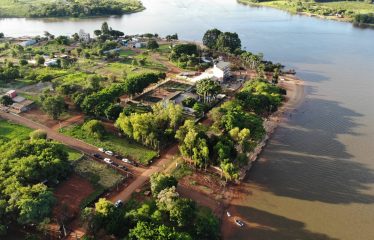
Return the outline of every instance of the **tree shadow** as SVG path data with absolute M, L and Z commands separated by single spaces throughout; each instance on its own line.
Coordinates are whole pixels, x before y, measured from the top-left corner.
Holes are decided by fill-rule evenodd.
M 259 161 L 247 176 L 248 181 L 261 187 L 263 191 L 270 191 L 277 195 L 306 200 L 330 203 L 362 203 L 367 204 L 374 203 L 374 195 L 364 192 L 370 189 L 370 185 L 374 183 L 374 175 L 373 170 L 357 161 L 352 155 L 347 152 L 346 147 L 338 138 L 339 134 L 357 135 L 353 130 L 360 125 L 354 120 L 362 115 L 342 106 L 337 102 L 312 98 L 299 109 L 298 113 L 294 113 L 289 121 L 277 129 L 276 133 L 261 156 Z M 314 114 L 307 114 L 313 110 Z
M 337 240 L 336 238 L 332 238 L 324 234 L 316 233 L 305 229 L 305 224 L 301 222 L 290 219 L 264 211 L 255 208 L 242 206 L 234 206 L 240 213 L 246 215 L 244 216 L 249 216 L 249 221 L 246 221 L 244 227 L 239 229 L 235 229 L 232 233 L 233 234 L 226 239 L 240 239 L 263 240 L 332 240 Z

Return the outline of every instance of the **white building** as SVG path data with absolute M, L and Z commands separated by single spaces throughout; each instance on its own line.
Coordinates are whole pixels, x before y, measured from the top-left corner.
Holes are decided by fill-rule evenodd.
M 31 39 L 20 43 L 19 45 L 23 46 L 24 47 L 31 46 L 37 43 L 37 41 L 33 39 Z
M 57 66 L 58 64 L 58 63 L 57 59 L 51 59 L 47 61 L 45 61 L 44 66 L 48 67 L 53 66 Z
M 79 39 L 84 42 L 90 42 L 91 38 L 90 39 L 90 34 L 88 33 L 86 33 L 82 30 L 80 30 L 78 34 L 79 35 Z
M 218 80 L 219 81 L 223 81 L 229 77 L 231 76 L 230 67 L 230 62 L 220 61 L 218 61 L 214 63 L 213 72 L 214 78 L 215 76 Z

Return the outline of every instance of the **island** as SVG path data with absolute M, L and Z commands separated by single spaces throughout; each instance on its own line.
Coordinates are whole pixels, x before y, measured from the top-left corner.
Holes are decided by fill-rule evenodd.
M 91 239 L 107 239 L 110 235 L 115 239 L 221 239 L 221 229 L 229 225 L 220 223 L 229 221 L 233 226 L 242 227 L 244 222 L 227 210 L 238 186 L 256 160 L 284 113 L 290 107 L 296 91 L 303 92 L 299 81 L 293 75 L 294 71 L 287 71 L 282 64 L 265 60 L 263 54 L 243 50 L 238 34 L 212 29 L 206 31 L 200 44 L 181 40 L 176 33 L 162 37 L 153 33 L 130 35 L 112 28 L 105 22 L 94 33 L 94 37 L 82 30 L 70 36 L 55 36 L 47 32 L 42 36 L 14 38 L 0 36 L 0 236 L 12 236 L 23 232 L 37 239 L 43 236 Z
M 140 11 L 144 9 L 142 3 L 138 0 L 32 0 L 26 1 L 0 0 L 0 17 L 4 18 L 7 17 L 18 17 L 41 18 L 50 17 L 48 18 L 63 17 L 72 17 L 76 18 L 81 17 L 106 16 L 111 15 L 121 15 Z
M 258 6 L 271 7 L 287 11 L 292 13 L 318 17 L 328 19 L 351 22 L 359 26 L 374 26 L 374 5 L 372 0 L 352 1 L 345 1 L 315 0 L 311 1 L 303 0 L 302 1 L 296 0 L 286 0 L 288 1 L 280 0 L 237 0 L 239 3 L 246 4 L 253 6 Z

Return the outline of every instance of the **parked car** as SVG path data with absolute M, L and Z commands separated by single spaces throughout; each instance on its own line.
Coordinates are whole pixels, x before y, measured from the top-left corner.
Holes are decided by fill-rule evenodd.
M 114 166 L 116 167 L 120 167 L 118 166 L 120 165 L 114 162 L 110 164 Z
M 244 224 L 241 220 L 237 219 L 236 218 L 235 222 L 239 227 L 243 227 L 244 225 Z
M 98 148 L 98 151 L 103 152 L 107 151 L 103 148 Z
M 109 163 L 107 164 L 111 164 L 114 162 L 112 160 L 108 158 L 104 158 L 104 162 Z
M 115 155 L 115 158 L 121 160 L 123 158 L 119 155 Z
M 122 200 L 117 200 L 114 205 L 115 205 L 116 208 L 121 207 L 123 204 Z
M 130 160 L 126 158 L 122 158 L 122 161 L 126 163 L 131 164 L 131 161 Z
M 104 152 L 106 153 L 104 154 L 110 155 L 108 156 L 113 156 L 113 152 L 108 150 Z
M 119 168 L 125 171 L 128 171 L 128 168 L 125 166 L 121 165 L 120 167 L 119 165 Z
M 95 153 L 94 152 L 93 157 L 100 159 L 102 159 L 102 156 L 99 154 Z

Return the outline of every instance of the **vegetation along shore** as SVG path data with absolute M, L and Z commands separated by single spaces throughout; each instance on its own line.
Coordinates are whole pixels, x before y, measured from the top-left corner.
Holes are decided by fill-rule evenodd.
M 17 1 L 11 0 L 0 0 L 0 17 L 36 17 L 40 18 L 49 17 L 72 17 L 76 18 L 81 17 L 105 16 L 112 15 L 121 15 L 140 11 L 144 9 L 142 3 L 138 0 L 26 0 L 21 0 Z
M 267 1 L 259 0 L 236 0 L 240 3 L 246 4 L 254 6 L 258 6 L 271 7 L 287 11 L 291 13 L 298 14 L 302 14 L 328 19 L 351 22 L 359 26 L 370 26 L 374 25 L 374 5 L 372 0 L 355 1 L 337 1 L 323 0 L 319 1 L 319 0 L 308 1 L 304 0 L 300 1 L 296 0 L 289 0 L 285 1 L 281 0 L 271 0 Z

